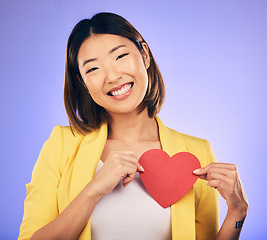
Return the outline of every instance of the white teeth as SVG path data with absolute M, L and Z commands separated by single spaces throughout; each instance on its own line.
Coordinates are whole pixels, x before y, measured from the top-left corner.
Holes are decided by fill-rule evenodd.
M 124 85 L 120 90 L 118 90 L 110 92 L 112 96 L 119 96 L 124 94 L 130 90 L 131 88 L 131 84 L 126 84 L 128 85 Z

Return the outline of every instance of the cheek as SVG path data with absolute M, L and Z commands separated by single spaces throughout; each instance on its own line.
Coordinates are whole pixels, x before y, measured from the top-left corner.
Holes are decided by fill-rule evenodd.
M 128 69 L 133 75 L 144 78 L 147 78 L 147 71 L 144 64 L 143 60 L 138 58 L 134 58 L 129 61 L 128 60 L 127 67 Z
M 98 83 L 97 85 L 97 81 L 86 80 L 85 83 L 90 94 L 94 101 L 96 99 L 98 94 L 100 90 L 100 87 Z

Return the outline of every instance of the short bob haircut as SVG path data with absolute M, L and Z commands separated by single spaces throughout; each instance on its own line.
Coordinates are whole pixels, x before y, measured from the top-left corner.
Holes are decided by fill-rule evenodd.
M 84 135 L 97 129 L 99 129 L 102 124 L 109 121 L 110 117 L 106 110 L 95 102 L 92 98 L 83 80 L 79 71 L 77 58 L 80 47 L 85 40 L 92 35 L 99 34 L 111 34 L 121 36 L 131 40 L 142 54 L 143 49 L 141 43 L 146 43 L 141 35 L 127 20 L 120 16 L 112 13 L 100 13 L 95 15 L 90 19 L 81 20 L 73 29 L 68 40 L 66 55 L 65 72 L 64 95 L 64 102 L 70 125 L 73 131 L 73 127 L 80 134 Z M 150 61 L 150 65 L 147 71 L 148 77 L 148 88 L 144 98 L 138 107 L 139 114 L 147 107 L 149 117 L 154 117 L 159 112 L 165 97 L 165 88 L 162 76 L 151 52 L 149 48 Z

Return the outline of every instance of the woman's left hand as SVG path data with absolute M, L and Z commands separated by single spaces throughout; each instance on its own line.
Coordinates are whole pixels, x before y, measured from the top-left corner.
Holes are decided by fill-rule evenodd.
M 247 213 L 248 209 L 248 203 L 247 198 L 240 179 L 237 168 L 234 164 L 222 163 L 211 163 L 205 167 L 195 170 L 193 173 L 197 175 L 202 179 L 207 180 L 207 185 L 212 187 L 218 190 L 222 197 L 225 199 L 228 206 L 228 213 L 232 213 L 232 214 L 245 217 Z

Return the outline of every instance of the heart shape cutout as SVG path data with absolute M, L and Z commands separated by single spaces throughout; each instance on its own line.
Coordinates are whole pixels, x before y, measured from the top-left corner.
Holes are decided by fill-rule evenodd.
M 171 157 L 163 150 L 155 149 L 151 150 L 147 151 L 140 157 L 139 162 L 145 171 L 139 174 L 143 183 L 147 190 L 156 202 L 164 208 L 168 207 L 176 202 L 186 194 L 191 188 L 199 177 L 193 174 L 193 170 L 201 167 L 199 160 L 196 156 L 188 152 L 181 152 L 177 153 Z

